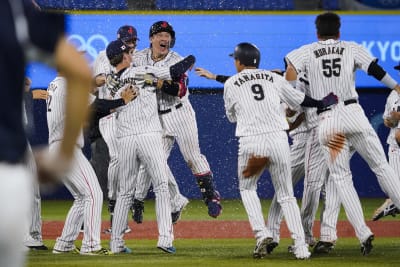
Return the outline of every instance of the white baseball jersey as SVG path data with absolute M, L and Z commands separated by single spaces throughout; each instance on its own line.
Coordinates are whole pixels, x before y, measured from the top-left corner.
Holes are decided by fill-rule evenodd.
M 78 236 L 83 222 L 84 226 L 84 234 L 80 252 L 85 253 L 99 250 L 101 246 L 100 240 L 101 214 L 103 199 L 103 194 L 97 178 L 92 166 L 82 152 L 81 148 L 83 145 L 83 134 L 81 134 L 78 140 L 75 150 L 72 164 L 72 168 L 63 180 L 63 182 L 74 198 L 74 202 L 68 213 L 64 227 L 61 235 L 57 240 L 54 249 L 63 252 L 69 251 L 75 248 L 74 243 Z M 61 77 L 56 77 L 50 84 L 48 88 L 49 96 L 47 100 L 47 119 L 49 131 L 49 137 L 50 151 L 57 151 L 61 143 L 65 118 L 66 84 L 65 78 Z
M 49 85 L 47 89 L 49 94 L 47 101 L 47 117 L 49 137 L 49 144 L 62 140 L 64 131 L 65 105 L 66 93 L 67 95 L 66 86 L 66 79 L 58 75 Z M 82 131 L 77 140 L 77 144 L 81 149 L 84 145 L 84 140 L 83 133 Z
M 354 103 L 358 96 L 355 90 L 355 70 L 360 69 L 367 72 L 369 65 L 375 60 L 364 47 L 353 42 L 342 41 L 330 39 L 325 41 L 320 41 L 304 46 L 289 53 L 286 58 L 297 70 L 306 72 L 310 81 L 309 95 L 319 100 L 332 91 L 339 97 L 339 103 L 335 106 L 319 115 L 320 121 L 318 137 L 323 150 L 324 158 L 330 172 L 330 177 L 336 185 L 337 191 L 344 208 L 360 242 L 364 242 L 372 233 L 370 229 L 365 223 L 361 204 L 353 184 L 349 163 L 351 156 L 351 147 L 352 145 L 367 162 L 378 178 L 383 190 L 387 193 L 396 205 L 400 205 L 400 182 L 394 171 L 387 162 L 380 140 L 366 117 L 362 108 L 358 103 Z
M 103 51 L 100 51 L 92 66 L 93 72 L 93 77 L 104 74 L 105 75 L 109 74 L 113 71 L 114 67 L 110 64 L 106 54 L 106 50 L 101 50 Z M 99 87 L 98 95 L 99 99 L 112 99 L 114 98 L 110 95 L 110 91 L 108 90 L 106 85 Z
M 245 69 L 230 78 L 224 84 L 224 99 L 227 118 L 232 122 L 236 122 L 236 136 L 240 137 L 239 141 L 238 166 L 239 187 L 242 200 L 248 216 L 255 237 L 258 241 L 268 237 L 272 237 L 272 233 L 266 228 L 259 198 L 257 194 L 257 183 L 262 173 L 257 174 L 252 177 L 244 178 L 243 172 L 252 156 L 267 157 L 269 161 L 268 169 L 271 175 L 271 179 L 277 196 L 277 200 L 280 204 L 288 226 L 295 243 L 295 255 L 297 249 L 301 250 L 306 247 L 303 229 L 301 225 L 300 212 L 294 197 L 290 169 L 290 163 L 289 158 L 290 154 L 287 136 L 285 131 L 288 127 L 285 116 L 280 110 L 280 104 L 281 100 L 292 106 L 298 106 L 304 99 L 304 94 L 296 90 L 282 77 L 269 71 L 260 69 Z
M 157 90 L 153 87 L 143 87 L 139 86 L 139 94 L 137 98 L 121 108 L 117 115 L 118 127 L 118 137 L 127 136 L 134 134 L 148 133 L 162 130 L 159 118 L 158 117 L 157 105 L 156 92 Z M 145 73 L 151 73 L 160 79 L 171 80 L 169 68 L 161 68 L 149 66 L 143 67 L 134 67 L 126 69 L 121 75 L 120 79 L 122 82 L 121 86 L 128 83 L 134 83 L 134 78 Z
M 174 51 L 170 51 L 164 59 L 160 61 L 154 61 L 151 56 L 152 53 L 150 48 L 147 48 L 137 52 L 133 56 L 133 66 L 148 66 L 165 67 L 169 67 L 174 64 L 182 60 L 184 58 Z M 157 97 L 158 105 L 160 110 L 165 110 L 172 107 L 181 102 L 187 101 L 189 93 L 187 91 L 186 95 L 181 98 L 174 96 L 169 95 L 161 91 L 157 91 Z
M 225 83 L 224 88 L 229 88 L 229 90 L 224 89 L 224 96 L 226 113 L 230 122 L 237 122 L 236 132 L 236 136 L 240 137 L 272 132 L 280 131 L 288 129 L 288 124 L 284 115 L 280 110 L 280 104 L 281 100 L 294 108 L 304 101 L 304 93 L 294 90 L 292 86 L 281 76 L 269 71 L 258 69 L 246 69 L 229 78 Z M 250 105 L 253 109 L 248 109 Z
M 398 122 L 397 125 L 392 128 L 390 128 L 390 130 L 389 134 L 387 138 L 387 144 L 389 144 L 388 153 L 389 163 L 395 171 L 395 172 L 399 177 L 400 175 L 400 148 L 396 141 L 395 136 L 396 131 L 400 130 L 399 129 L 400 124 Z M 400 104 L 400 100 L 399 96 L 397 92 L 393 90 L 388 97 L 386 102 L 385 109 L 383 116 L 384 119 L 390 117 L 390 112 L 394 111 L 398 111 Z
M 171 216 L 171 207 L 168 189 L 168 179 L 167 162 L 162 145 L 162 128 L 158 117 L 156 91 L 154 87 L 143 87 L 139 86 L 139 95 L 132 101 L 119 110 L 116 116 L 116 122 L 118 130 L 118 159 L 121 167 L 119 174 L 120 178 L 115 209 L 114 208 L 113 226 L 110 245 L 111 250 L 116 253 L 120 252 L 124 249 L 125 245 L 123 238 L 125 229 L 127 224 L 127 218 L 128 212 L 132 204 L 132 196 L 134 193 L 138 172 L 140 164 L 143 164 L 146 169 L 149 173 L 156 197 L 156 211 L 159 235 L 158 246 L 163 247 L 171 247 L 174 240 Z M 157 77 L 161 79 L 170 79 L 169 68 L 139 67 L 125 69 L 120 76 L 122 84 L 134 83 L 134 78 L 138 75 L 146 73 L 152 73 Z
M 398 111 L 397 109 L 400 105 L 400 100 L 399 96 L 397 92 L 393 90 L 389 95 L 386 102 L 385 107 L 385 109 L 383 115 L 383 119 L 386 119 L 390 117 L 390 113 L 393 111 Z M 387 138 L 387 144 L 394 147 L 398 147 L 398 145 L 396 141 L 395 140 L 395 132 L 397 127 L 393 127 L 392 129 L 391 127 L 389 134 Z
M 304 46 L 289 53 L 286 57 L 289 62 L 296 68 L 298 72 L 306 72 L 310 84 L 309 89 L 305 93 L 315 99 L 321 99 L 333 91 L 338 97 L 340 102 L 351 99 L 358 99 L 358 95 L 355 89 L 355 70 L 360 69 L 366 72 L 371 62 L 375 60 L 370 54 L 366 48 L 358 44 L 351 42 L 330 39 L 325 41 L 320 41 Z
M 164 133 L 163 138 L 165 153 L 168 159 L 171 150 L 176 139 L 182 154 L 186 162 L 191 161 L 192 173 L 204 173 L 211 172 L 206 158 L 201 154 L 198 139 L 198 133 L 197 126 L 193 109 L 188 99 L 189 91 L 182 98 L 169 95 L 159 91 L 157 95 L 158 110 L 163 111 L 170 110 L 170 112 L 163 114 L 159 114 Z M 152 53 L 150 48 L 146 48 L 134 54 L 133 61 L 133 65 L 138 66 L 146 66 L 169 67 L 183 59 L 179 54 L 171 50 L 169 52 L 165 58 L 159 61 L 154 61 L 151 56 Z M 184 203 L 187 203 L 187 199 L 181 195 L 176 181 L 171 171 L 169 169 L 168 183 L 171 199 L 172 211 L 175 212 L 181 210 Z M 139 171 L 135 194 L 135 199 L 143 200 L 147 194 L 150 185 L 146 170 L 141 166 Z

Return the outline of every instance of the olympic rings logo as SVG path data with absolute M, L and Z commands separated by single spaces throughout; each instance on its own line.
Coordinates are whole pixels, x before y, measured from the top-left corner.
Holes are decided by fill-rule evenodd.
M 109 42 L 107 38 L 104 35 L 98 34 L 91 35 L 87 40 L 82 36 L 78 34 L 73 34 L 68 37 L 68 41 L 75 45 L 78 50 L 80 51 L 84 51 L 94 60 L 97 56 L 99 51 L 105 50 Z

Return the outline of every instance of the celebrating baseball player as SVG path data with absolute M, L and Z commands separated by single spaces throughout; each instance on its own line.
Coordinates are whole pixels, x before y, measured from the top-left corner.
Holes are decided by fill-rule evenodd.
M 195 177 L 197 184 L 200 189 L 204 201 L 208 208 L 208 215 L 215 218 L 219 216 L 222 210 L 219 193 L 216 191 L 212 173 L 208 162 L 205 156 L 201 153 L 198 138 L 198 130 L 194 111 L 188 99 L 188 94 L 180 96 L 171 96 L 162 91 L 157 91 L 158 112 L 164 132 L 163 145 L 167 159 L 176 139 L 176 141 L 185 160 Z M 145 66 L 147 65 L 165 67 L 170 66 L 183 58 L 171 49 L 175 43 L 176 38 L 174 29 L 167 21 L 158 21 L 151 26 L 149 31 L 150 47 L 136 53 L 135 52 L 133 64 L 136 66 Z M 181 212 L 188 203 L 188 199 L 181 195 L 175 179 L 169 169 L 168 174 L 172 208 L 172 218 L 175 224 L 180 217 Z M 143 201 L 147 194 L 148 189 L 151 185 L 139 182 L 136 189 L 134 202 L 133 206 L 134 210 L 134 220 L 139 224 L 143 219 Z M 138 181 L 142 181 L 144 176 L 147 176 L 146 171 L 142 166 L 139 173 Z M 182 77 L 181 82 L 186 83 L 186 77 Z
M 388 152 L 389 163 L 395 171 L 396 174 L 400 175 L 400 158 L 399 153 L 400 133 L 398 129 L 400 118 L 400 100 L 399 96 L 396 91 L 392 91 L 388 97 L 386 102 L 384 114 L 383 113 L 384 125 L 391 129 L 387 138 L 387 144 L 389 145 Z M 394 204 L 392 200 L 389 197 L 374 213 L 372 219 L 375 221 L 385 216 L 391 215 L 394 216 L 400 212 Z M 394 67 L 396 70 L 400 70 L 400 64 Z
M 107 145 L 110 159 L 107 173 L 108 201 L 109 199 L 108 208 L 110 215 L 110 228 L 106 230 L 107 234 L 111 232 L 112 226 L 113 213 L 115 207 L 116 195 L 118 187 L 118 170 L 119 166 L 118 159 L 118 153 L 116 136 L 115 113 L 112 113 L 100 119 L 98 123 L 100 133 Z M 99 88 L 98 99 L 115 99 L 115 92 L 111 91 L 109 87 L 114 85 L 109 85 L 113 71 L 113 68 L 110 64 L 105 50 L 100 52 L 93 65 L 93 73 L 96 84 Z M 132 25 L 124 25 L 119 28 L 117 32 L 117 38 L 130 48 L 129 52 L 133 52 L 136 47 L 136 44 L 139 39 L 137 37 L 137 30 Z M 127 224 L 125 232 L 127 233 L 131 231 L 131 230 Z
M 65 185 L 71 193 L 74 198 L 74 202 L 68 213 L 61 236 L 57 238 L 56 244 L 53 249 L 53 253 L 58 254 L 71 252 L 75 253 L 79 252 L 83 255 L 108 255 L 109 251 L 101 247 L 100 239 L 101 215 L 103 196 L 98 180 L 94 171 L 88 160 L 83 154 L 81 149 L 83 146 L 83 134 L 81 133 L 77 142 L 77 147 L 74 153 L 74 158 L 72 168 L 63 181 Z M 64 116 L 66 92 L 66 81 L 61 72 L 50 84 L 48 88 L 49 96 L 47 102 L 47 118 L 49 133 L 49 139 L 50 151 L 58 150 L 61 142 L 64 122 Z M 74 242 L 78 236 L 83 222 L 84 224 L 84 234 L 80 251 L 75 246 Z
M 358 103 L 358 97 L 355 87 L 355 70 L 361 69 L 390 88 L 400 92 L 400 87 L 394 79 L 377 63 L 377 59 L 372 57 L 366 48 L 353 42 L 340 41 L 340 17 L 334 13 L 328 12 L 317 16 L 315 23 L 317 30 L 318 41 L 301 47 L 289 53 L 286 58 L 289 65 L 288 71 L 306 72 L 310 83 L 309 92 L 310 96 L 317 98 L 322 96 L 331 90 L 339 97 L 339 103 L 324 111 L 320 112 L 319 141 L 323 148 L 323 154 L 330 172 L 330 178 L 334 183 L 341 202 L 361 244 L 361 250 L 364 256 L 370 253 L 374 236 L 364 220 L 360 201 L 353 185 L 349 163 L 351 155 L 351 144 L 367 162 L 376 175 L 381 186 L 395 204 L 400 205 L 400 181 L 395 173 L 386 160 L 382 146 L 376 134 Z M 329 194 L 328 187 L 325 194 Z
M 138 97 L 120 110 L 116 116 L 118 147 L 119 151 L 118 155 L 120 164 L 125 167 L 119 169 L 119 186 L 114 213 L 110 244 L 111 250 L 115 253 L 131 253 L 130 249 L 126 247 L 123 238 L 124 232 L 127 222 L 127 215 L 132 203 L 132 197 L 134 193 L 139 165 L 143 164 L 149 173 L 156 197 L 156 211 L 159 235 L 157 247 L 165 252 L 174 254 L 176 250 L 173 244 L 173 233 L 170 202 L 168 189 L 167 164 L 165 153 L 163 152 L 161 126 L 157 111 L 156 90 L 160 90 L 173 95 L 182 95 L 186 89 L 181 83 L 164 80 L 179 79 L 194 63 L 194 57 L 190 56 L 170 67 L 161 68 L 149 66 L 129 68 L 132 60 L 128 47 L 120 40 L 112 41 L 107 47 L 106 52 L 111 65 L 115 67 L 117 75 L 115 82 L 116 86 L 115 91 L 118 95 L 119 89 L 130 85 L 139 90 Z
M 281 76 L 270 71 L 258 69 L 260 61 L 260 52 L 257 47 L 249 43 L 241 43 L 236 46 L 233 55 L 234 63 L 238 73 L 227 80 L 224 86 L 224 99 L 227 118 L 231 122 L 236 123 L 236 135 L 239 139 L 238 166 L 239 187 L 242 200 L 250 221 L 253 232 L 257 241 L 253 254 L 254 258 L 263 258 L 267 253 L 266 247 L 273 241 L 272 235 L 266 227 L 261 208 L 260 200 L 257 194 L 257 183 L 263 171 L 268 167 L 277 196 L 277 200 L 281 207 L 290 231 L 294 241 L 293 253 L 297 259 L 307 259 L 310 255 L 304 236 L 304 232 L 301 225 L 300 212 L 293 194 L 293 189 L 290 172 L 289 147 L 286 132 L 288 125 L 286 118 L 280 107 L 281 99 L 291 107 L 305 106 L 312 107 L 317 107 L 321 110 L 337 102 L 336 96 L 332 94 L 327 95 L 323 100 L 318 101 L 296 90 Z

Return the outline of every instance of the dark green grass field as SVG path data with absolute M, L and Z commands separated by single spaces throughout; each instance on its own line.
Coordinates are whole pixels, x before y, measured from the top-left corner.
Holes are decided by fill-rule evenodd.
M 133 249 L 133 254 L 127 255 L 93 256 L 69 255 L 55 255 L 48 251 L 30 251 L 28 257 L 28 266 L 97 266 L 101 267 L 120 266 L 210 266 L 304 266 L 312 267 L 317 266 L 372 266 L 400 266 L 400 236 L 389 238 L 377 237 L 374 242 L 374 248 L 369 256 L 361 256 L 358 240 L 354 237 L 340 237 L 336 247 L 330 254 L 320 255 L 313 255 L 310 260 L 303 261 L 295 260 L 293 256 L 287 252 L 287 247 L 291 244 L 291 240 L 287 238 L 282 239 L 279 245 L 272 254 L 263 259 L 256 260 L 252 258 L 252 251 L 256 242 L 252 238 L 230 239 L 176 239 L 174 243 L 177 249 L 177 254 L 173 255 L 166 254 L 156 248 L 156 240 L 143 240 L 135 239 L 127 240 L 127 246 Z M 64 220 L 72 201 L 44 201 L 42 207 L 44 221 Z M 224 201 L 224 212 L 217 220 L 248 220 L 242 205 L 238 200 Z M 206 208 L 199 200 L 192 200 L 182 215 L 182 220 L 192 221 L 203 220 L 214 220 L 206 215 Z M 365 217 L 369 221 L 373 212 L 381 203 L 383 199 L 362 199 Z M 153 201 L 147 201 L 145 205 L 145 220 L 155 220 Z M 102 219 L 107 220 L 108 216 L 106 207 L 104 206 Z M 51 248 L 54 244 L 54 240 L 45 240 L 45 244 Z M 263 205 L 266 213 L 269 206 L 269 200 L 264 200 Z M 400 218 L 386 217 L 381 221 L 396 221 Z M 108 241 L 106 238 L 103 242 L 104 247 L 108 247 Z M 345 220 L 343 209 L 339 220 Z M 76 245 L 80 246 L 80 241 L 76 241 Z

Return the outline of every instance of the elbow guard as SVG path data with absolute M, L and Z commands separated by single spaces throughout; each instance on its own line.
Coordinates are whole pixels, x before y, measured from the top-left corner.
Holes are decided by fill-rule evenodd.
M 161 86 L 157 87 L 164 92 L 169 95 L 176 96 L 178 96 L 179 90 L 179 84 L 176 82 L 175 82 L 168 80 L 163 80 Z
M 372 76 L 378 80 L 381 81 L 384 76 L 386 75 L 386 71 L 379 65 L 377 64 L 377 60 L 374 61 L 370 64 L 367 71 L 368 75 Z

